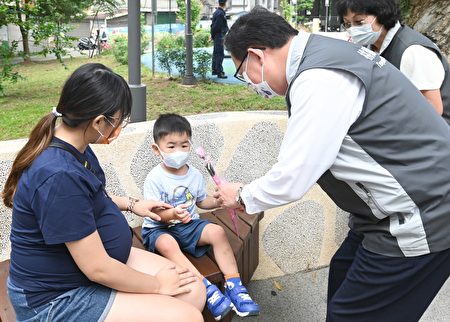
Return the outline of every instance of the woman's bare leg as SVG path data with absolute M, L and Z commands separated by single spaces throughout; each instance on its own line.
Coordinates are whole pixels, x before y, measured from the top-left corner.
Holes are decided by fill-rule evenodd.
M 156 294 L 136 294 L 132 293 L 118 292 L 111 309 L 106 319 L 107 322 L 120 321 L 193 321 L 191 322 L 203 321 L 201 313 L 205 303 L 205 288 L 201 280 L 189 284 L 191 292 L 174 297 L 167 296 Z M 163 267 L 170 265 L 170 261 L 153 253 L 132 247 L 127 265 L 139 271 L 154 275 Z
M 122 322 L 126 321 L 141 322 L 176 322 L 180 321 L 197 322 L 203 321 L 201 312 L 193 306 L 185 302 L 174 297 L 152 294 L 141 294 L 118 292 L 116 296 L 113 304 L 104 322 Z

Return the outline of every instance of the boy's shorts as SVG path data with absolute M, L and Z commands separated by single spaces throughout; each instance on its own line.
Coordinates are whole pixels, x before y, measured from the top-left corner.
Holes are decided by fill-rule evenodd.
M 200 246 L 197 245 L 205 226 L 211 222 L 205 219 L 195 219 L 186 224 L 182 224 L 182 223 L 171 226 L 143 227 L 142 230 L 143 243 L 147 250 L 156 253 L 156 240 L 163 234 L 170 234 L 178 243 L 181 250 L 195 257 L 201 257 L 210 249 L 210 245 Z

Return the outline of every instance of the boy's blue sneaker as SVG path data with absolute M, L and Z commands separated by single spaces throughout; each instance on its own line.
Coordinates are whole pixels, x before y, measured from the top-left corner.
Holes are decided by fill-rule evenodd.
M 242 284 L 240 278 L 231 278 L 226 281 L 225 286 L 225 295 L 230 299 L 233 304 L 233 308 L 237 315 L 241 317 L 256 315 L 258 315 L 260 311 L 259 305 L 254 302 L 251 298 L 246 288 Z
M 232 304 L 229 298 L 222 294 L 222 292 L 218 289 L 216 285 L 211 284 L 206 287 L 207 295 L 206 293 L 207 301 L 207 307 L 214 317 L 215 321 L 221 320 L 225 315 L 229 313 L 232 308 Z

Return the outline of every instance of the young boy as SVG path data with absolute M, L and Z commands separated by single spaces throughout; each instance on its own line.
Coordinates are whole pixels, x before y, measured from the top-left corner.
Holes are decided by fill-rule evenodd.
M 217 207 L 216 200 L 206 194 L 204 179 L 199 170 L 187 164 L 191 145 L 192 129 L 186 118 L 175 114 L 163 114 L 156 120 L 153 130 L 154 143 L 151 148 L 162 159 L 162 163 L 157 166 L 147 175 L 144 185 L 144 198 L 163 201 L 171 204 L 173 208 L 156 211 L 161 218 L 160 222 L 145 217 L 142 233 L 145 247 L 152 252 L 158 251 L 162 255 L 179 265 L 188 268 L 202 279 L 206 288 L 207 306 L 216 320 L 221 320 L 232 308 L 240 316 L 258 315 L 260 310 L 258 305 L 251 299 L 246 288 L 242 285 L 233 252 L 222 227 L 200 218 L 195 206 L 204 209 L 212 209 Z M 191 263 L 184 255 L 182 251 L 186 252 L 196 257 L 204 255 L 208 250 L 211 244 L 218 265 L 225 277 L 225 296 L 215 285 L 210 283 Z

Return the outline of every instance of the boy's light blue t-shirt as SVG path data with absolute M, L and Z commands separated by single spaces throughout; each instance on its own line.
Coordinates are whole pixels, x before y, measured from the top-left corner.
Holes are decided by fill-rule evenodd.
M 199 170 L 192 166 L 188 165 L 189 169 L 185 175 L 174 175 L 168 172 L 160 164 L 152 169 L 147 176 L 144 183 L 144 199 L 148 200 L 148 199 L 166 202 L 167 203 L 175 207 L 181 204 L 185 204 L 189 205 L 187 210 L 191 215 L 192 219 L 198 219 L 199 215 L 196 208 L 196 203 L 202 201 L 207 197 L 204 180 L 203 176 Z M 149 227 L 164 226 L 168 224 L 159 222 L 147 217 L 144 220 L 143 227 Z

